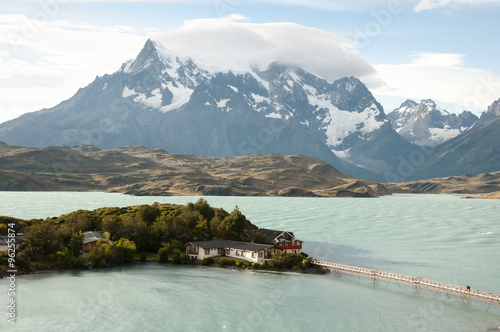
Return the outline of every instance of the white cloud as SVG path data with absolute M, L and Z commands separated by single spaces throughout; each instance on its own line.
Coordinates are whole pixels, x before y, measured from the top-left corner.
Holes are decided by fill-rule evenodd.
M 416 100 L 430 98 L 447 103 L 458 105 L 463 109 L 474 111 L 484 110 L 495 100 L 500 96 L 500 76 L 494 75 L 491 71 L 464 67 L 463 54 L 414 53 L 412 57 L 412 61 L 407 64 L 391 65 L 375 65 L 378 75 L 387 85 L 372 88 L 373 93 L 382 100 L 388 97 L 411 98 Z
M 75 23 L 57 20 L 40 21 L 34 20 L 25 15 L 14 15 L 0 14 L 0 45 L 4 44 L 0 54 L 0 81 L 15 80 L 17 86 L 25 81 L 24 87 L 5 89 L 0 89 L 0 123 L 30 111 L 35 111 L 45 107 L 50 107 L 70 97 L 80 88 L 88 84 L 98 75 L 114 72 L 120 67 L 121 63 L 136 55 L 142 46 L 146 32 L 132 27 L 124 26 L 97 26 L 86 23 Z M 64 82 L 58 85 L 48 84 L 43 87 L 34 87 L 29 78 L 36 76 L 38 81 L 43 77 L 53 82 Z
M 451 5 L 466 4 L 476 4 L 500 2 L 499 0 L 422 0 L 415 6 L 414 10 L 417 12 L 436 9 L 444 7 Z
M 289 6 L 306 7 L 320 9 L 339 11 L 360 10 L 364 10 L 374 8 L 379 8 L 388 4 L 391 0 L 358 0 L 354 1 L 336 0 L 310 0 L 306 1 L 300 0 L 53 0 L 59 3 L 65 3 L 69 2 L 78 3 L 156 3 L 173 4 L 177 3 L 184 4 L 208 4 L 213 6 L 219 14 L 227 14 L 245 3 L 251 2 Z M 400 3 L 413 3 L 418 0 L 392 0 Z M 24 1 L 38 2 L 41 0 L 25 0 Z
M 245 18 L 239 15 L 232 15 L 217 19 L 200 19 L 187 21 L 178 29 L 163 33 L 150 33 L 151 38 L 157 40 L 172 51 L 183 54 L 188 54 L 202 63 L 218 67 L 227 70 L 246 71 L 251 66 L 256 66 L 261 69 L 265 69 L 270 63 L 277 60 L 286 63 L 298 66 L 325 78 L 330 81 L 346 76 L 364 77 L 374 73 L 373 67 L 358 55 L 348 50 L 355 48 L 355 43 L 334 33 L 291 23 L 269 23 L 261 24 L 247 23 Z
M 4 87 L 10 87 L 7 83 L 10 79 L 20 89 L 0 90 L 0 123 L 26 112 L 52 106 L 71 96 L 77 89 L 91 83 L 95 76 L 116 71 L 122 63 L 136 56 L 145 42 L 147 36 L 159 41 L 171 50 L 192 56 L 206 64 L 227 70 L 247 70 L 252 65 L 264 68 L 271 62 L 277 60 L 302 67 L 330 80 L 351 75 L 364 78 L 375 72 L 374 68 L 357 54 L 347 51 L 356 47 L 354 42 L 330 32 L 290 23 L 278 23 L 256 24 L 248 23 L 244 17 L 236 15 L 213 19 L 202 19 L 187 21 L 176 30 L 161 33 L 143 30 L 128 26 L 99 26 L 88 23 L 77 23 L 59 20 L 37 21 L 25 15 L 12 15 L 0 14 L 0 44 L 11 45 L 0 51 L 0 81 L 5 82 Z M 35 88 L 34 80 L 39 82 L 45 78 L 49 83 Z

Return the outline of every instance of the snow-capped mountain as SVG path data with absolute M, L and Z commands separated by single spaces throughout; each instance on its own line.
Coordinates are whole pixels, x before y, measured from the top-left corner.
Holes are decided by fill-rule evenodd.
M 172 53 L 158 43 L 148 40 L 136 59 L 128 61 L 114 74 L 96 78 L 90 85 L 81 89 L 71 98 L 52 108 L 28 114 L 0 125 L 0 139 L 8 144 L 41 147 L 63 144 L 67 145 L 92 144 L 106 149 L 127 145 L 141 145 L 153 148 L 161 148 L 173 153 L 181 153 L 205 156 L 232 156 L 258 153 L 305 154 L 324 160 L 346 174 L 371 180 L 384 181 L 383 173 L 397 168 L 401 156 L 406 156 L 417 148 L 405 140 L 393 130 L 381 106 L 362 82 L 353 77 L 343 78 L 331 83 L 300 68 L 274 62 L 264 72 L 256 69 L 242 73 L 224 72 L 201 66 L 189 57 Z
M 479 118 L 467 110 L 457 116 L 456 114 L 451 114 L 445 110 L 437 106 L 433 100 L 422 100 L 419 104 L 412 100 L 407 100 L 398 108 L 387 115 L 394 129 L 404 138 L 410 142 L 422 146 L 435 146 L 448 140 L 471 128 Z

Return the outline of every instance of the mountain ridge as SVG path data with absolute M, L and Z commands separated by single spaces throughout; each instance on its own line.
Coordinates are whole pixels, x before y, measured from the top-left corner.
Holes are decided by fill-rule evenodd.
M 423 148 L 403 138 L 394 129 L 383 108 L 364 84 L 355 77 L 344 77 L 331 83 L 298 67 L 275 62 L 262 71 L 254 68 L 250 72 L 238 73 L 217 71 L 198 64 L 189 57 L 170 52 L 159 43 L 148 40 L 137 57 L 124 63 L 117 72 L 98 77 L 72 97 L 51 108 L 28 114 L 0 125 L 0 139 L 9 144 L 35 147 L 93 145 L 103 149 L 113 149 L 121 146 L 140 145 L 155 149 L 159 148 L 174 153 L 211 157 L 231 157 L 253 154 L 277 153 L 285 155 L 302 154 L 323 160 L 343 173 L 359 178 L 381 182 L 385 182 L 395 178 L 406 180 L 406 176 L 397 175 L 403 160 L 410 160 Z M 413 175 L 437 177 L 441 169 L 423 171 L 419 169 Z M 462 122 L 471 117 L 465 116 L 454 117 Z M 451 165 L 440 165 L 444 170 Z
M 232 195 L 257 196 L 374 197 L 390 193 L 380 184 L 355 179 L 343 174 L 328 164 L 315 158 L 301 155 L 284 156 L 277 154 L 267 154 L 251 155 L 229 158 L 215 157 L 210 158 L 168 153 L 160 149 L 154 149 L 138 146 L 129 146 L 106 150 L 102 150 L 93 146 L 79 146 L 72 148 L 65 146 L 46 147 L 42 149 L 0 145 L 0 190 L 61 191 L 106 191 L 137 195 L 213 195 L 228 196 Z

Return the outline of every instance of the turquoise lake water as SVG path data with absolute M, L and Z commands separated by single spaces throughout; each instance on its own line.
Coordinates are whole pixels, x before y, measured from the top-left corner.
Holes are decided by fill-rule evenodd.
M 18 314 L 15 327 L 7 323 L 7 279 L 0 280 L 0 298 L 4 304 L 4 319 L 0 320 L 0 331 L 236 331 L 442 331 L 488 331 L 500 327 L 500 306 L 479 302 L 464 304 L 457 298 L 424 290 L 415 294 L 411 287 L 385 282 L 374 284 L 368 279 L 347 276 L 274 274 L 224 270 L 217 268 L 189 267 L 148 263 L 90 271 L 71 271 L 25 276 L 16 278 Z M 375 199 L 329 198 L 216 197 L 205 197 L 211 205 L 231 211 L 236 205 L 252 222 L 260 227 L 293 231 L 304 242 L 304 251 L 318 259 L 403 274 L 500 293 L 500 200 L 473 200 L 444 195 L 394 195 Z M 105 193 L 0 192 L 0 214 L 22 218 L 47 218 L 80 209 L 153 203 L 185 203 L 195 201 L 200 197 L 139 197 Z

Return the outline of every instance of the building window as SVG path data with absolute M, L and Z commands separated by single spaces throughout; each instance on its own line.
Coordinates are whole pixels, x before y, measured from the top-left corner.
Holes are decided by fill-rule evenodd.
M 255 258 L 255 252 L 252 252 L 252 258 Z
M 218 248 L 218 255 L 223 255 L 224 250 L 222 248 Z
M 236 256 L 239 256 L 239 251 L 236 250 L 235 253 L 236 251 Z
M 226 250 L 226 255 L 230 255 L 230 249 L 226 249 L 225 252 Z
M 205 255 L 209 255 L 210 253 L 210 249 L 204 249 L 204 251 Z
M 259 252 L 258 254 L 259 258 L 262 258 L 263 256 L 263 252 Z

